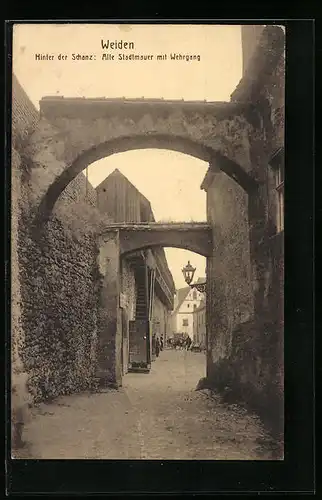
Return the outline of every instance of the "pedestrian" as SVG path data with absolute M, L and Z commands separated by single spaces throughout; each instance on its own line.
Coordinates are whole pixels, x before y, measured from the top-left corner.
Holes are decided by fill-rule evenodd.
M 156 337 L 154 333 L 152 336 L 152 361 L 155 361 L 156 355 Z
M 156 357 L 158 357 L 160 352 L 160 340 L 158 336 L 156 339 Z
M 163 351 L 164 346 L 163 342 L 163 338 L 161 336 L 160 343 L 160 350 Z
M 187 350 L 189 350 L 191 346 L 192 341 L 189 335 L 186 341 L 186 346 Z

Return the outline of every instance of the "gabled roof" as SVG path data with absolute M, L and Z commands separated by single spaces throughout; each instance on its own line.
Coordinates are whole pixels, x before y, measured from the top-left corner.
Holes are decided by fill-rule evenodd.
M 175 303 L 177 304 L 172 314 L 175 314 L 179 309 L 184 301 L 187 297 L 190 291 L 192 290 L 190 286 L 189 286 L 176 290 L 176 294 Z M 196 282 L 197 283 L 204 283 L 206 280 L 206 278 L 201 278 L 199 277 Z
M 154 221 L 154 216 L 152 210 L 150 201 L 141 193 L 133 183 L 129 181 L 129 180 L 120 170 L 116 168 L 94 189 L 98 189 L 107 183 L 112 179 L 115 177 L 121 179 L 130 186 L 137 193 L 141 203 L 148 208 L 148 210 L 152 213 L 148 214 L 152 217 L 152 221 Z
M 108 185 L 115 178 L 121 181 L 133 191 L 135 192 L 141 211 L 141 218 L 140 222 L 155 222 L 155 219 L 150 202 L 120 170 L 116 168 L 95 188 L 97 191 Z M 172 274 L 169 268 L 166 256 L 163 247 L 156 247 L 151 250 L 158 264 L 160 271 L 173 294 L 175 290 L 175 285 Z
M 176 306 L 172 314 L 175 314 L 181 306 L 191 289 L 190 286 L 189 286 L 176 290 L 176 298 L 175 300 L 177 305 Z

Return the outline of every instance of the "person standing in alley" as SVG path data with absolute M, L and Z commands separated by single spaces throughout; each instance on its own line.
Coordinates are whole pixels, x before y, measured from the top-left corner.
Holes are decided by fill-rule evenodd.
M 159 337 L 156 337 L 156 357 L 158 357 L 160 352 L 160 341 Z
M 186 341 L 186 349 L 189 350 L 191 346 L 192 341 L 190 337 L 189 335 Z

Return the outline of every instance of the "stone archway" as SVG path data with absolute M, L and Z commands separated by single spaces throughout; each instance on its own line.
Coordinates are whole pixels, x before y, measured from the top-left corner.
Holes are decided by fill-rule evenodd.
M 189 155 L 207 162 L 220 164 L 222 169 L 227 175 L 233 179 L 247 191 L 253 190 L 257 184 L 255 179 L 251 176 L 237 163 L 224 155 L 219 151 L 203 144 L 180 136 L 161 135 L 154 133 L 149 135 L 127 136 L 123 136 L 98 145 L 86 151 L 76 158 L 70 166 L 66 166 L 62 172 L 56 177 L 48 188 L 41 201 L 39 207 L 39 214 L 45 218 L 49 214 L 58 198 L 71 181 L 91 164 L 100 159 L 105 158 L 114 154 L 127 151 L 143 149 L 165 149 Z
M 28 156 L 32 162 L 31 176 L 37 178 L 42 177 L 41 190 L 38 194 L 39 217 L 47 218 L 59 196 L 69 183 L 90 164 L 100 159 L 116 153 L 137 149 L 157 148 L 171 150 L 190 155 L 210 163 L 217 162 L 222 170 L 248 191 L 256 187 L 256 177 L 252 172 L 251 143 L 257 135 L 255 116 L 249 104 L 194 101 L 172 101 L 151 99 L 90 99 L 46 97 L 41 100 L 40 105 L 41 118 L 36 129 L 30 139 Z
M 258 261 L 257 243 L 261 238 L 264 218 L 263 205 L 258 194 L 260 186 L 258 157 L 253 157 L 254 144 L 259 140 L 260 131 L 248 104 L 234 103 L 216 103 L 152 100 L 84 99 L 44 98 L 41 102 L 41 119 L 30 140 L 31 178 L 36 180 L 41 176 L 41 185 L 35 201 L 35 223 L 36 233 L 44 225 L 61 193 L 88 165 L 104 157 L 120 152 L 137 149 L 168 149 L 190 155 L 210 163 L 208 177 L 222 173 L 230 182 L 229 191 L 235 185 L 245 196 L 242 212 L 251 216 L 250 232 L 247 224 L 246 240 L 252 239 L 251 248 L 246 254 L 245 275 L 253 271 L 255 281 L 261 279 L 262 267 Z M 232 327 L 229 323 L 227 308 L 224 303 L 227 286 L 233 288 L 233 277 L 228 277 L 216 263 L 217 256 L 225 252 L 225 246 L 216 226 L 216 212 L 215 201 L 210 193 L 214 189 L 207 186 L 208 222 L 213 228 L 212 254 L 207 266 L 210 283 L 208 298 L 208 312 L 214 309 L 215 291 L 213 283 L 220 284 L 223 306 L 218 317 L 223 324 L 223 335 L 228 337 Z M 152 242 L 146 242 L 145 248 Z M 241 252 L 236 259 L 241 259 Z
M 131 224 L 113 223 L 108 227 L 108 231 L 115 230 L 119 230 L 120 255 L 123 256 L 142 250 L 155 247 L 168 247 L 185 249 L 196 253 L 206 257 L 212 255 L 212 244 L 213 242 L 211 226 L 206 223 L 201 222 L 187 223 L 135 223 Z
M 131 225 L 112 224 L 110 228 L 106 228 L 98 238 L 99 248 L 98 263 L 101 280 L 99 314 L 99 341 L 100 345 L 98 363 L 97 378 L 101 386 L 110 386 L 119 387 L 122 383 L 123 343 L 123 311 L 120 301 L 122 293 L 122 259 L 130 259 L 136 261 L 142 259 L 142 250 L 152 250 L 156 247 L 160 248 L 161 243 L 168 247 L 183 248 L 180 239 L 186 238 L 185 248 L 207 258 L 207 266 L 212 254 L 211 245 L 212 239 L 211 228 L 206 224 L 196 225 L 195 233 L 191 224 L 182 224 L 173 229 L 162 224 L 152 223 L 143 226 L 150 226 L 138 230 L 136 225 Z M 157 261 L 153 264 L 150 259 L 148 266 L 152 265 L 156 272 L 156 283 L 162 288 L 164 293 L 170 292 L 160 272 Z M 140 238 L 134 238 L 130 245 L 126 244 L 129 231 L 137 233 Z M 165 238 L 162 242 L 158 240 L 158 232 L 164 233 Z M 199 242 L 199 248 L 196 242 L 200 236 L 203 241 Z M 206 325 L 206 338 L 208 335 L 208 325 Z M 147 240 L 142 232 L 149 236 Z M 206 308 L 210 307 L 207 302 Z
M 276 79 L 273 73 L 276 59 L 280 52 L 276 47 L 274 32 L 277 28 L 267 27 L 267 36 L 246 75 L 231 98 L 252 102 L 257 109 L 253 114 L 249 103 L 213 103 L 133 99 L 78 99 L 46 98 L 41 101 L 41 119 L 30 139 L 28 148 L 22 143 L 20 152 L 30 184 L 30 207 L 38 211 L 40 225 L 45 220 L 63 189 L 92 161 L 106 155 L 131 149 L 157 147 L 171 149 L 205 159 L 212 165 L 209 171 L 210 182 L 204 185 L 208 200 L 208 222 L 213 226 L 213 254 L 209 261 L 207 273 L 211 278 L 208 298 L 210 307 L 214 305 L 213 297 L 219 295 L 216 305 L 222 331 L 227 332 L 233 328 L 227 321 L 227 292 L 233 291 L 238 301 L 244 292 L 237 280 L 233 270 L 245 271 L 253 293 L 255 314 L 261 315 L 266 298 L 269 269 L 267 242 L 269 207 L 267 201 L 269 188 L 267 174 L 268 157 L 275 138 L 275 127 L 281 135 L 279 124 L 274 122 Z M 248 244 L 246 251 L 236 235 L 241 221 Z M 248 342 L 250 336 L 246 336 L 244 345 L 255 352 L 259 344 Z M 225 204 L 216 194 L 224 187 L 228 189 Z M 232 256 L 227 267 L 222 265 L 227 252 Z M 27 260 L 26 275 L 31 276 L 33 268 Z M 225 211 L 229 212 L 229 227 L 225 226 Z M 217 321 L 212 340 L 219 337 Z M 238 265 L 242 260 L 249 261 L 248 268 Z M 252 363 L 239 361 L 246 370 Z M 209 359 L 212 363 L 216 362 L 211 351 Z M 266 332 L 257 329 L 260 335 L 267 337 Z M 259 56 L 264 46 L 265 57 Z M 40 265 L 36 255 L 35 268 Z M 256 69 L 259 59 L 263 63 Z M 233 198 L 234 211 L 230 210 Z M 34 286 L 36 292 L 42 287 Z M 237 369 L 238 379 L 241 372 Z

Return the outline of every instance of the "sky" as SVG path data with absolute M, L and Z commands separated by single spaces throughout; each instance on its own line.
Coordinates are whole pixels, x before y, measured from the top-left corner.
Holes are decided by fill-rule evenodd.
M 13 71 L 29 97 L 39 110 L 39 100 L 45 96 L 86 97 L 134 97 L 218 101 L 229 101 L 232 93 L 242 76 L 241 43 L 240 25 L 150 25 L 84 24 L 26 24 L 14 25 L 13 46 Z M 153 149 L 120 153 L 94 163 L 88 167 L 88 179 L 95 188 L 117 167 L 150 201 L 156 220 L 189 221 L 206 221 L 206 195 L 200 186 L 208 167 L 206 163 L 192 157 L 174 152 Z M 195 278 L 205 276 L 206 258 L 183 249 L 165 249 L 169 266 L 178 289 L 185 286 L 181 270 L 188 260 L 197 268 Z M 102 40 L 133 42 L 134 48 L 102 50 Z M 123 60 L 122 54 L 151 55 L 152 59 L 143 61 Z M 170 54 L 180 54 L 184 56 L 196 56 L 200 59 L 172 60 Z M 72 60 L 78 55 L 92 55 L 92 60 Z M 52 56 L 49 60 L 36 60 L 36 54 Z M 102 54 L 114 55 L 114 60 L 102 60 Z M 167 55 L 167 60 L 156 60 L 157 55 Z

